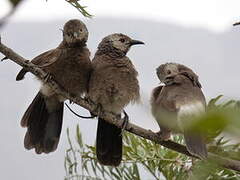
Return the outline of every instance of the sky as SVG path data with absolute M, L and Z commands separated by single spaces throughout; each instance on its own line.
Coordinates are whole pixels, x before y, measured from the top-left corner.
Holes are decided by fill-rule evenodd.
M 79 12 L 63 0 L 26 0 L 20 6 L 16 13 L 12 16 L 8 24 L 1 29 L 2 41 L 11 48 L 24 57 L 30 59 L 51 48 L 56 47 L 62 36 L 60 29 L 69 18 L 82 18 L 90 31 L 88 46 L 93 55 L 99 41 L 107 34 L 114 32 L 122 32 L 145 42 L 145 46 L 133 48 L 129 54 L 139 72 L 139 78 L 143 103 L 135 106 L 128 106 L 126 110 L 131 116 L 131 121 L 142 127 L 155 131 L 160 130 L 151 115 L 149 103 L 150 90 L 159 83 L 154 70 L 159 64 L 170 60 L 184 64 L 194 69 L 200 77 L 204 92 L 207 98 L 223 94 L 229 98 L 238 98 L 240 86 L 239 81 L 240 56 L 239 52 L 240 42 L 240 27 L 232 27 L 233 22 L 240 21 L 240 0 L 144 0 L 81 0 L 80 2 L 88 6 L 87 10 L 95 16 L 92 21 L 82 17 Z M 5 120 L 4 126 L 0 126 L 0 156 L 3 163 L 0 165 L 1 179 L 10 179 L 38 180 L 47 179 L 63 179 L 65 174 L 63 164 L 65 151 L 68 146 L 66 135 L 66 128 L 70 126 L 72 137 L 74 136 L 75 125 L 79 123 L 85 142 L 95 144 L 96 120 L 87 122 L 76 118 L 69 111 L 65 110 L 63 128 L 60 142 L 56 152 L 46 155 L 37 155 L 32 151 L 24 150 L 23 141 L 26 129 L 20 127 L 19 122 L 22 115 L 38 90 L 39 85 L 33 77 L 26 77 L 23 82 L 15 82 L 15 75 L 21 68 L 11 61 L 6 61 L 0 65 L 0 82 L 5 85 L 1 87 L 0 116 L 1 120 Z M 0 17 L 7 13 L 10 7 L 7 0 L 0 0 Z M 76 107 L 76 111 L 83 115 L 88 112 Z M 0 53 L 0 58 L 4 57 Z
M 162 21 L 180 24 L 189 27 L 193 26 L 208 29 L 217 32 L 221 32 L 229 29 L 234 22 L 240 19 L 240 0 L 117 0 L 81 0 L 80 3 L 87 6 L 89 12 L 96 16 L 106 16 L 117 17 L 121 16 L 126 17 L 132 17 Z M 65 0 L 25 0 L 12 19 L 17 21 L 24 20 L 47 20 L 76 15 L 76 16 L 80 13 L 71 7 Z M 0 5 L 0 17 L 9 10 L 10 6 L 7 0 L 1 0 Z

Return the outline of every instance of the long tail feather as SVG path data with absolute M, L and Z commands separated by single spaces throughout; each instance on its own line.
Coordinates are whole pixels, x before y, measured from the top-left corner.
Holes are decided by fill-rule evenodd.
M 205 143 L 204 140 L 203 136 L 199 135 L 201 134 L 190 132 L 184 132 L 184 136 L 186 145 L 188 150 L 191 154 L 196 156 L 202 159 L 208 158 L 207 157 L 207 148 Z
M 98 123 L 97 136 L 96 149 L 97 157 L 100 163 L 104 165 L 117 166 L 120 164 L 122 157 L 122 140 L 121 129 L 113 125 L 108 123 L 102 119 L 100 118 L 99 117 Z
M 40 154 L 41 153 L 47 153 L 55 151 L 58 145 L 59 140 L 61 132 L 62 125 L 63 111 L 63 103 L 58 101 L 57 99 L 51 99 L 42 95 L 40 91 L 34 99 L 26 111 L 21 121 L 21 125 L 28 128 L 25 136 L 24 145 L 26 149 L 30 149 L 35 148 L 36 153 Z

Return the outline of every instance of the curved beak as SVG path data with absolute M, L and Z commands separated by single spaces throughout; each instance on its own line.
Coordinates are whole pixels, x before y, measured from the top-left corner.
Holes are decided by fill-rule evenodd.
M 130 46 L 134 45 L 143 44 L 144 44 L 144 42 L 137 40 L 131 40 L 130 42 Z
M 240 25 L 240 22 L 236 22 L 238 23 L 234 23 L 233 26 L 235 26 Z

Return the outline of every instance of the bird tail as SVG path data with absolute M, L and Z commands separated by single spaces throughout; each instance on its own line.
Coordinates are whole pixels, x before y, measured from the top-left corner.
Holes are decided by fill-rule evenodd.
M 185 131 L 184 133 L 184 137 L 187 149 L 191 154 L 196 156 L 202 159 L 208 158 L 207 157 L 208 154 L 206 145 L 204 141 L 204 137 L 199 134 L 200 133 L 189 131 Z
M 97 136 L 96 145 L 96 150 L 97 158 L 101 164 L 106 165 L 113 166 L 117 166 L 121 163 L 122 155 L 122 140 L 121 129 L 113 125 L 108 123 L 104 120 L 100 118 L 98 120 Z
M 203 137 L 203 133 L 201 130 L 196 128 L 192 128 L 192 125 L 197 122 L 193 122 L 196 121 L 198 116 L 205 112 L 205 107 L 204 103 L 200 102 L 196 102 L 194 103 L 186 104 L 181 106 L 178 113 L 178 120 L 179 126 L 183 132 L 185 140 L 186 145 L 189 152 L 190 153 L 202 159 L 207 158 L 207 149 L 204 136 Z
M 59 140 L 62 127 L 63 109 L 63 103 L 58 101 L 56 98 L 48 97 L 44 96 L 40 91 L 38 93 L 26 111 L 21 121 L 21 127 L 27 127 L 27 131 L 25 135 L 24 144 L 25 148 L 29 150 L 35 148 L 36 153 L 39 154 L 43 153 L 47 153 L 55 151 L 58 145 Z
M 22 68 L 19 73 L 18 73 L 16 77 L 16 81 L 20 81 L 20 80 L 24 79 L 25 74 L 28 72 L 28 71 L 23 68 Z

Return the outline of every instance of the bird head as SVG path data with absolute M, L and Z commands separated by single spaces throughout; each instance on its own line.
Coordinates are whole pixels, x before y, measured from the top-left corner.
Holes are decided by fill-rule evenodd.
M 179 73 L 178 64 L 174 63 L 166 63 L 161 65 L 156 69 L 157 75 L 160 81 L 166 84 L 171 81 L 171 79 Z
M 72 19 L 65 23 L 63 31 L 63 38 L 68 45 L 70 46 L 74 46 L 85 45 L 88 39 L 88 31 L 86 25 L 81 21 L 77 19 Z
M 127 36 L 123 34 L 119 33 L 115 33 L 107 36 L 102 40 L 98 47 L 98 49 L 102 49 L 114 51 L 117 51 L 124 54 L 125 55 L 129 50 L 131 46 L 140 44 L 144 44 L 144 42 L 138 40 L 134 40 Z

